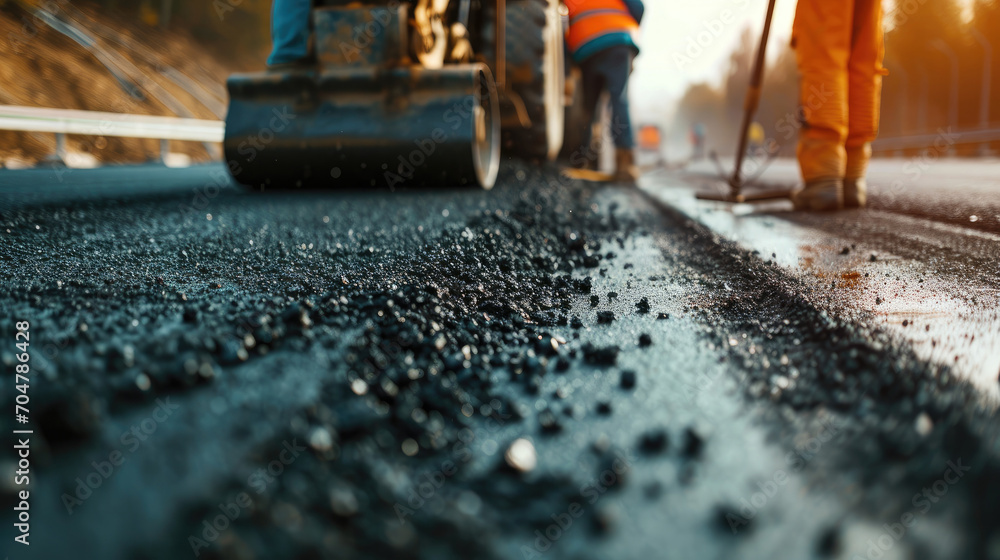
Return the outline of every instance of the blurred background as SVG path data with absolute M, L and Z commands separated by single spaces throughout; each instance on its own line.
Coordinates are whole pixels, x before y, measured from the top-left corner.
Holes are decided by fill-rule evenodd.
M 223 119 L 227 103 L 225 79 L 231 72 L 262 68 L 269 49 L 270 0 L 106 0 L 102 1 L 56 0 L 0 0 L 0 104 L 209 119 Z M 160 158 L 158 140 L 68 135 L 65 158 L 70 166 L 84 167 L 98 163 L 133 163 Z M 0 164 L 12 168 L 31 166 L 55 151 L 53 134 L 0 131 Z M 190 142 L 172 142 L 171 154 L 191 162 L 211 159 L 214 148 Z
M 269 0 L 0 0 L 0 104 L 216 119 L 223 118 L 226 104 L 225 78 L 230 72 L 262 68 L 269 49 Z M 744 95 L 766 7 L 766 0 L 726 0 L 692 3 L 646 1 L 642 55 L 637 61 L 630 94 L 641 122 L 663 129 L 668 160 L 689 157 L 693 129 L 703 132 L 706 148 L 724 154 L 733 152 Z M 885 0 L 888 77 L 884 86 L 881 138 L 933 133 L 939 129 L 972 130 L 1000 121 L 1000 50 L 1000 0 Z M 794 154 L 797 106 L 797 74 L 789 40 L 795 1 L 778 0 L 770 45 L 764 91 L 757 119 L 770 148 L 785 156 Z M 68 164 L 80 166 L 102 162 L 134 162 L 159 158 L 156 140 L 71 136 L 67 141 Z M 33 165 L 54 151 L 52 134 L 0 131 L 0 165 L 13 168 Z M 187 162 L 212 158 L 212 147 L 176 141 L 170 150 Z M 1000 151 L 1000 143 L 957 145 L 952 155 L 968 158 Z
M 966 131 L 1000 120 L 1000 61 L 995 51 L 1000 49 L 1000 3 L 996 0 L 884 0 L 888 75 L 883 86 L 881 138 L 936 132 L 940 127 Z M 720 2 L 705 2 L 681 10 L 692 14 L 678 14 L 673 2 L 647 2 L 648 18 L 644 23 L 644 54 L 638 62 L 632 94 L 641 114 L 655 114 L 669 132 L 670 152 L 677 157 L 687 154 L 690 128 L 699 123 L 704 127 L 707 146 L 724 154 L 733 153 L 745 94 L 767 4 L 766 0 L 727 0 Z M 768 65 L 757 122 L 763 127 L 765 136 L 785 156 L 794 155 L 798 97 L 795 55 L 789 43 L 796 2 L 778 0 L 769 47 Z M 981 145 L 956 146 L 956 156 L 974 156 L 982 153 Z M 732 14 L 730 26 L 722 21 L 726 9 Z M 1000 147 L 996 142 L 991 147 L 994 152 Z

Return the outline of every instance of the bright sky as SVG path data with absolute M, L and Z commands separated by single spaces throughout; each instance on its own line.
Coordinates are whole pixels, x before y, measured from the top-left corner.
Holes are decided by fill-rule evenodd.
M 736 45 L 742 28 L 749 26 L 758 37 L 763 26 L 768 0 L 646 0 L 641 39 L 642 55 L 638 58 L 630 86 L 630 96 L 634 106 L 633 113 L 645 117 L 638 120 L 666 123 L 676 103 L 690 84 L 705 81 L 718 84 L 727 66 L 729 55 Z M 776 45 L 789 41 L 796 0 L 777 0 L 768 52 L 777 53 Z
M 768 0 L 644 0 L 646 9 L 641 32 L 642 55 L 638 58 L 630 87 L 630 96 L 639 121 L 667 124 L 675 104 L 690 84 L 705 81 L 718 85 L 727 67 L 729 56 L 736 44 L 743 28 L 749 26 L 758 38 L 763 26 Z M 790 39 L 796 0 L 777 0 L 768 51 L 770 55 L 777 54 L 779 47 Z M 959 0 L 969 15 L 974 0 Z M 893 0 L 885 0 L 887 9 L 892 9 Z

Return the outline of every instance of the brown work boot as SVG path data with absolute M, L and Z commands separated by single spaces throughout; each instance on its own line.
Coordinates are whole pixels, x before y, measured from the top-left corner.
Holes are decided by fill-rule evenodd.
M 597 165 L 595 159 L 588 157 L 583 157 L 576 159 L 571 159 L 571 165 L 574 169 L 589 170 L 596 170 Z
M 863 178 L 845 179 L 843 184 L 844 208 L 865 208 L 867 199 L 867 186 L 866 179 L 862 177 Z
M 639 178 L 640 174 L 635 162 L 633 149 L 619 148 L 616 151 L 616 162 L 614 180 L 621 183 L 635 184 Z
M 806 182 L 804 187 L 792 193 L 791 198 L 795 209 L 801 211 L 833 211 L 842 209 L 844 205 L 844 181 L 839 178 L 825 178 Z

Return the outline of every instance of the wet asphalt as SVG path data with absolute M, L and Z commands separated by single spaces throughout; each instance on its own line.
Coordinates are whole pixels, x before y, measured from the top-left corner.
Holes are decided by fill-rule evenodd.
M 970 159 L 950 157 L 949 151 L 931 148 L 917 153 L 898 154 L 892 157 L 879 157 L 872 160 L 868 173 L 871 209 L 916 217 L 934 222 L 953 224 L 967 230 L 1000 233 L 1000 198 L 996 196 L 997 181 L 1000 176 L 1000 160 L 996 157 Z M 749 158 L 744 169 L 747 177 L 756 177 L 759 184 L 773 187 L 794 187 L 801 183 L 797 162 L 792 158 Z M 691 183 L 703 183 L 718 175 L 718 168 L 706 160 L 687 165 L 683 174 Z M 723 165 L 731 165 L 731 161 L 724 159 Z
M 694 193 L 718 188 L 705 174 L 704 164 L 686 172 L 686 181 L 670 181 L 656 175 L 648 176 L 643 184 L 650 196 L 676 209 L 743 248 L 777 264 L 789 274 L 808 283 L 810 301 L 826 311 L 887 330 L 910 346 L 922 359 L 948 366 L 952 372 L 968 379 L 995 400 L 1000 396 L 997 380 L 1000 369 L 1000 282 L 1000 223 L 993 220 L 998 202 L 996 176 L 1000 163 L 972 161 L 929 162 L 922 175 L 930 178 L 915 182 L 903 171 L 917 164 L 909 161 L 878 159 L 872 164 L 870 208 L 818 215 L 793 212 L 789 201 L 776 201 L 753 205 L 729 205 L 695 200 Z M 797 171 L 792 161 L 778 160 L 761 176 L 761 182 L 772 187 L 788 187 Z M 973 208 L 960 210 L 956 199 Z
M 887 210 L 815 218 L 779 210 L 742 211 L 690 204 L 691 178 L 654 173 L 637 189 L 561 180 L 556 169 L 508 162 L 494 190 L 247 193 L 230 185 L 218 167 L 3 172 L 0 179 L 2 337 L 13 341 L 12 320 L 32 322 L 34 450 L 31 553 L 13 547 L 9 523 L 0 532 L 10 558 L 1000 558 L 997 426 L 988 370 L 996 352 L 997 242 L 989 232 Z M 15 503 L 5 475 L 4 511 Z M 13 392 L 3 386 L 4 410 L 13 409 Z M 4 348 L 0 357 L 10 370 L 14 352 Z

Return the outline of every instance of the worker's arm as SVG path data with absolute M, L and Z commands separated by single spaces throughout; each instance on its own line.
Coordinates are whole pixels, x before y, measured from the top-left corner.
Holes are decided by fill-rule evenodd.
M 642 18 L 644 13 L 644 6 L 642 0 L 624 0 L 625 3 L 630 13 L 637 23 L 641 23 Z

